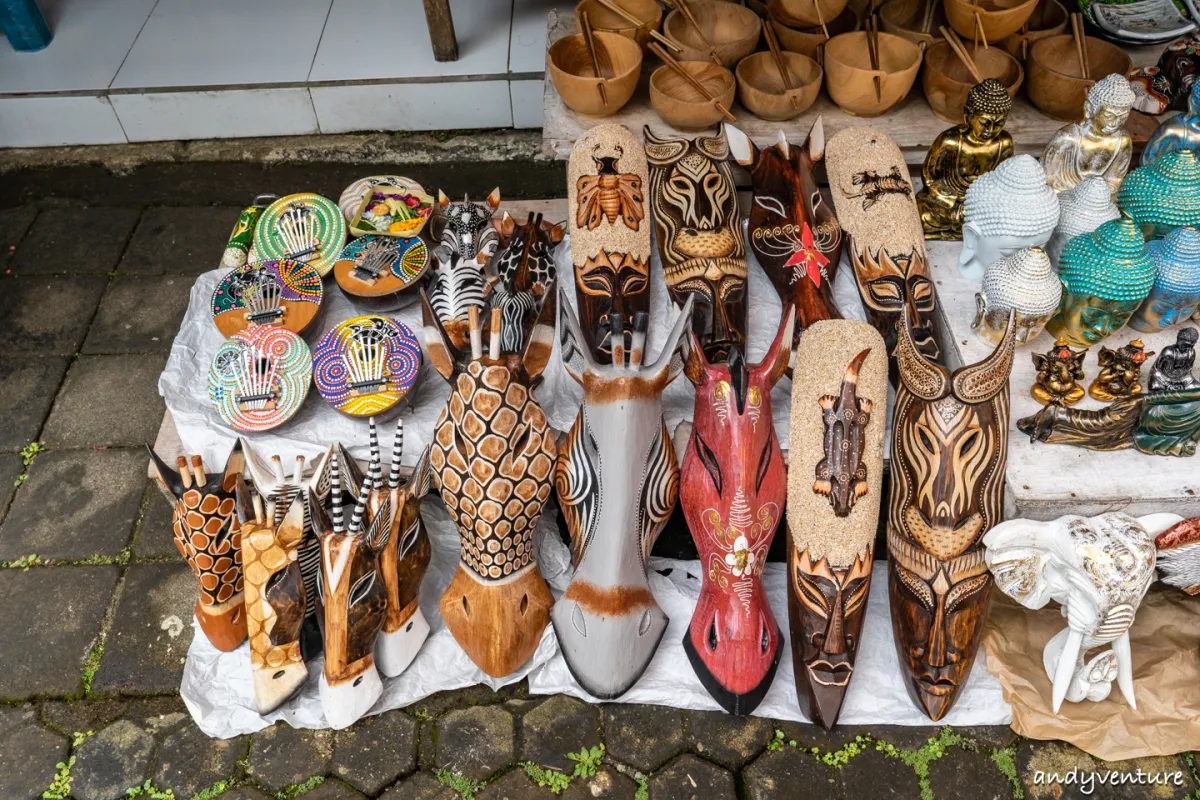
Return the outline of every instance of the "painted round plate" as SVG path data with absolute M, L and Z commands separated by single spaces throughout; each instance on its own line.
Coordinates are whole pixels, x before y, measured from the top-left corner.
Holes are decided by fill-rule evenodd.
M 417 380 L 421 365 L 421 350 L 416 336 L 406 325 L 386 316 L 365 315 L 348 319 L 326 333 L 316 347 L 314 362 L 314 380 L 321 397 L 337 410 L 352 416 L 372 416 L 388 410 L 407 395 Z
M 300 336 L 278 325 L 265 325 L 246 328 L 235 334 L 218 348 L 209 371 L 209 396 L 212 404 L 225 422 L 239 431 L 258 432 L 269 430 L 287 421 L 299 410 L 306 396 L 313 375 L 313 360 L 307 345 Z
M 312 193 L 302 193 L 285 196 L 271 204 L 260 217 L 255 230 L 254 243 L 257 255 L 265 260 L 286 258 L 305 262 L 311 265 L 323 276 L 329 273 L 346 240 L 347 234 L 347 223 L 340 210 L 328 198 Z
M 279 325 L 298 334 L 306 329 L 319 311 L 323 295 L 322 278 L 315 268 L 302 262 L 285 259 L 276 259 L 247 264 L 230 271 L 218 284 L 213 295 L 210 309 L 215 324 L 222 335 L 228 338 L 244 328 L 265 325 Z
M 365 236 L 348 242 L 334 265 L 334 276 L 339 286 L 348 294 L 361 297 L 378 297 L 390 295 L 405 290 L 425 274 L 430 264 L 430 252 L 425 242 L 419 238 L 399 238 L 383 236 Z
M 377 186 L 394 188 L 411 193 L 424 193 L 424 189 L 421 184 L 409 178 L 395 175 L 379 175 L 359 179 L 346 188 L 339 198 L 338 205 L 347 223 L 349 223 L 359 211 L 368 193 Z

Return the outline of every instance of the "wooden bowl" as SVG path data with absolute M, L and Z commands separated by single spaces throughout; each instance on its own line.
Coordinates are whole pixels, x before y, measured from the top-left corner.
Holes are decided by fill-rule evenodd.
M 789 27 L 776 19 L 772 24 L 782 49 L 804 55 L 816 60 L 819 48 L 827 41 L 821 26 L 798 28 Z M 861 18 L 853 8 L 847 6 L 837 18 L 826 25 L 831 37 L 844 33 L 859 30 L 861 23 Z
M 925 8 L 925 0 L 890 0 L 879 9 L 880 20 L 884 31 L 901 36 L 917 44 L 923 44 L 927 47 L 943 40 L 938 30 L 947 24 L 945 13 L 940 2 L 934 0 L 934 7 L 929 32 L 921 31 Z
M 926 51 L 922 82 L 926 98 L 934 114 L 940 119 L 955 124 L 963 122 L 963 110 L 967 95 L 976 82 L 946 41 L 939 41 Z M 968 41 L 965 45 L 982 78 L 997 78 L 1006 88 L 1010 96 L 1014 98 L 1024 79 L 1024 71 L 1016 58 L 998 47 L 976 48 Z
M 954 30 L 965 39 L 974 41 L 976 33 L 975 17 L 979 16 L 983 33 L 989 43 L 996 42 L 1017 32 L 1032 15 L 1040 0 L 944 0 L 944 7 L 947 19 Z
M 1089 72 L 1093 79 L 1082 79 L 1074 39 L 1070 34 L 1043 38 L 1033 43 L 1027 63 L 1028 78 L 1026 92 L 1032 104 L 1049 117 L 1063 121 L 1080 121 L 1087 93 L 1097 80 L 1113 73 L 1126 74 L 1132 67 L 1131 59 L 1122 48 L 1101 39 L 1086 37 Z
M 761 33 L 761 21 L 757 14 L 745 7 L 725 0 L 690 0 L 689 5 L 698 24 L 725 67 L 732 70 L 740 60 L 756 49 Z M 673 11 L 665 18 L 664 33 L 682 46 L 682 53 L 671 53 L 679 61 L 709 61 L 712 57 L 693 27 L 679 11 Z
M 755 53 L 743 59 L 737 66 L 736 75 L 738 87 L 738 98 L 745 107 L 760 119 L 778 121 L 793 119 L 809 108 L 818 96 L 823 78 L 823 69 L 813 58 L 784 50 L 782 54 L 793 89 L 785 93 L 776 62 L 770 52 Z
M 604 6 L 596 0 L 581 0 L 576 7 L 575 16 L 578 28 L 582 30 L 581 14 L 586 11 L 594 31 L 615 33 L 632 39 L 645 49 L 650 38 L 650 31 L 659 29 L 663 16 L 662 7 L 657 0 L 618 0 L 618 4 L 634 17 L 645 21 L 641 26 L 635 27 L 624 18 Z
M 679 130 L 702 130 L 714 126 L 723 116 L 713 101 L 707 100 L 689 83 L 670 68 L 664 65 L 655 70 L 650 79 L 650 97 L 652 107 L 664 122 Z M 681 63 L 710 93 L 713 97 L 727 109 L 731 108 L 734 100 L 736 83 L 732 72 L 709 61 L 686 61 Z
M 826 86 L 834 102 L 845 112 L 856 116 L 871 117 L 885 113 L 904 99 L 914 83 L 922 62 L 921 49 L 914 43 L 894 34 L 879 32 L 879 58 L 880 70 L 872 70 L 865 31 L 843 33 L 827 42 L 824 49 L 824 68 L 827 75 Z M 876 75 L 880 77 L 880 100 L 876 99 L 873 79 Z
M 1027 22 L 1027 30 L 1009 36 L 1002 40 L 1001 44 L 1008 52 L 1024 62 L 1028 57 L 1029 49 L 1035 41 L 1051 36 L 1060 35 L 1067 31 L 1069 17 L 1066 8 L 1057 0 L 1042 0 Z
M 608 102 L 606 106 L 602 101 L 597 86 L 597 82 L 582 33 L 571 34 L 554 43 L 548 51 L 548 67 L 553 83 L 564 103 L 575 111 L 589 116 L 602 117 L 615 113 L 628 102 L 637 87 L 643 56 L 642 47 L 632 39 L 615 33 L 596 31 L 594 35 L 602 71 L 614 76 L 604 79 Z
M 792 28 L 804 28 L 819 27 L 822 20 L 829 22 L 838 18 L 847 6 L 847 0 L 766 0 L 767 7 L 773 18 Z M 819 15 L 817 3 L 819 3 Z

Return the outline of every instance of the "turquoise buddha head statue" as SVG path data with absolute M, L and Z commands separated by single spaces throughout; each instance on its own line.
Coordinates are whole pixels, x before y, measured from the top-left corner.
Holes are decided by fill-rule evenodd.
M 1147 250 L 1156 268 L 1156 277 L 1150 293 L 1128 323 L 1142 333 L 1154 333 L 1174 326 L 1192 318 L 1200 307 L 1200 233 L 1192 227 L 1176 228 L 1162 240 L 1148 242 Z
M 1126 214 L 1119 219 L 1106 222 L 1091 233 L 1074 238 L 1064 248 L 1059 265 L 1059 276 L 1064 289 L 1058 310 L 1045 329 L 1054 337 L 1063 337 L 1070 345 L 1092 347 L 1126 324 L 1149 293 L 1154 283 L 1155 268 L 1138 227 Z
M 1135 221 L 1147 240 L 1160 239 L 1176 227 L 1200 227 L 1200 159 L 1194 151 L 1187 149 L 1178 149 L 1162 153 L 1147 165 L 1132 171 L 1123 182 L 1117 196 L 1118 207 Z

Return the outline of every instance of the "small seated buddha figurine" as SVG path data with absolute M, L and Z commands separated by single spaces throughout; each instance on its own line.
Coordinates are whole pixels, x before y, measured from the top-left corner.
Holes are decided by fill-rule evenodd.
M 1200 382 L 1192 374 L 1195 358 L 1195 346 L 1200 335 L 1195 327 L 1188 327 L 1178 331 L 1176 344 L 1165 346 L 1153 365 L 1149 385 L 1149 392 L 1177 391 L 1200 388 Z
M 1003 128 L 1013 102 L 1002 82 L 989 77 L 968 91 L 964 107 L 964 122 L 942 132 L 931 145 L 924 162 L 922 174 L 924 185 L 916 196 L 926 240 L 958 240 L 962 238 L 963 206 L 967 188 L 981 175 L 991 170 L 1014 153 L 1013 139 Z
M 1161 154 L 1172 150 L 1185 149 L 1200 152 L 1200 81 L 1193 84 L 1188 97 L 1188 106 L 1186 111 L 1163 122 L 1150 137 L 1142 153 L 1140 162 L 1143 166 L 1148 164 Z
M 1111 402 L 1117 399 L 1130 397 L 1142 393 L 1141 372 L 1142 366 L 1148 356 L 1154 355 L 1153 351 L 1147 353 L 1142 340 L 1138 338 L 1115 350 L 1102 346 L 1098 355 L 1098 363 L 1101 369 L 1089 387 L 1089 393 L 1093 398 L 1102 402 Z
M 1059 338 L 1047 354 L 1033 353 L 1032 357 L 1037 373 L 1031 391 L 1032 397 L 1043 405 L 1071 406 L 1083 399 L 1086 393 L 1078 381 L 1084 378 L 1083 363 L 1088 350 L 1072 351 L 1065 339 Z
M 1084 120 L 1062 127 L 1046 146 L 1042 160 L 1049 186 L 1057 192 L 1068 190 L 1088 176 L 1103 176 L 1114 197 L 1129 168 L 1132 156 L 1132 139 L 1123 129 L 1136 97 L 1127 80 L 1119 74 L 1111 74 L 1101 80 L 1089 90 L 1084 106 Z

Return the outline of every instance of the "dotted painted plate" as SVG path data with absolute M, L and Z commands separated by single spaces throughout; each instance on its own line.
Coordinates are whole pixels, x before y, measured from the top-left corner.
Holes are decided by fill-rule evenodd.
M 259 432 L 275 428 L 290 419 L 301 407 L 312 379 L 313 361 L 309 348 L 300 336 L 278 325 L 249 327 L 237 333 L 217 349 L 209 373 L 209 399 L 225 423 L 240 431 Z
M 379 175 L 359 179 L 346 188 L 339 198 L 338 205 L 347 223 L 351 221 L 361 207 L 368 193 L 376 186 L 390 187 L 413 193 L 425 193 L 421 184 L 409 178 L 395 175 Z
M 325 334 L 316 347 L 314 362 L 314 381 L 322 398 L 337 410 L 352 416 L 372 416 L 388 410 L 405 397 L 416 383 L 421 367 L 421 350 L 416 336 L 407 326 L 391 318 L 377 315 L 365 315 L 346 320 Z
M 323 276 L 329 273 L 346 240 L 347 234 L 346 220 L 335 204 L 325 197 L 310 192 L 285 196 L 271 204 L 260 217 L 255 231 L 254 244 L 257 255 L 264 260 L 286 258 L 302 261 L 311 265 Z
M 425 242 L 419 238 L 401 238 L 382 236 L 365 236 L 348 242 L 334 266 L 334 276 L 339 286 L 348 294 L 361 297 L 378 297 L 390 295 L 405 290 L 425 274 L 430 264 L 430 252 Z
M 309 326 L 319 310 L 323 296 L 322 278 L 315 268 L 302 262 L 285 259 L 277 259 L 246 264 L 231 271 L 219 282 L 212 297 L 210 312 L 219 331 L 227 338 L 247 327 L 276 324 L 299 334 Z

